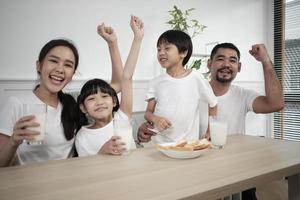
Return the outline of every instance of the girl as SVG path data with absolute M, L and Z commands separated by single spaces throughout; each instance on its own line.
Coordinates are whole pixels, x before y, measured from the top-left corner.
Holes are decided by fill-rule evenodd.
M 0 110 L 0 166 L 8 166 L 15 163 L 24 164 L 40 161 L 63 159 L 73 156 L 74 137 L 78 123 L 76 109 L 76 102 L 72 96 L 62 92 L 63 88 L 70 82 L 77 68 L 79 60 L 78 51 L 71 41 L 64 39 L 50 40 L 41 50 L 38 60 L 36 63 L 36 68 L 39 78 L 39 83 L 30 94 L 11 97 L 3 104 Z M 30 127 L 39 126 L 34 121 L 34 116 L 23 116 L 24 111 L 23 106 L 24 103 L 30 103 L 47 104 L 47 112 L 46 135 L 42 145 L 28 145 L 22 140 L 30 140 L 40 133 L 31 131 L 26 128 Z M 118 92 L 120 89 L 120 83 L 122 72 L 122 65 L 117 44 L 116 38 L 113 32 L 109 31 L 103 25 L 98 28 L 99 34 L 107 41 L 112 59 L 113 67 L 112 84 Z
M 118 155 L 120 155 L 125 151 L 124 142 L 122 142 L 120 137 L 114 135 L 115 131 L 113 125 L 113 121 L 121 121 L 129 124 L 132 113 L 132 78 L 135 68 L 142 39 L 144 33 L 143 24 L 141 20 L 135 16 L 131 16 L 130 25 L 134 33 L 134 37 L 130 51 L 125 65 L 121 82 L 121 102 L 119 103 L 117 95 L 114 89 L 104 81 L 99 79 L 93 79 L 84 84 L 78 97 L 78 101 L 80 112 L 80 116 L 79 125 L 82 126 L 76 136 L 75 145 L 79 156 L 93 155 L 99 153 Z M 89 126 L 86 114 L 94 120 Z M 133 148 L 134 142 L 132 135 L 131 136 L 131 148 Z

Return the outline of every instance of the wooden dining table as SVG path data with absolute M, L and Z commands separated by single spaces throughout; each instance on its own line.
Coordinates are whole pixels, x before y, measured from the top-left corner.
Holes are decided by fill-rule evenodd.
M 139 148 L 126 155 L 121 156 L 99 155 L 24 165 L 4 168 L 0 168 L 0 200 L 47 200 L 53 199 L 92 200 L 110 199 L 114 200 L 123 199 L 159 199 L 163 200 L 174 199 L 216 199 L 254 187 L 259 187 L 270 182 L 288 176 L 289 200 L 300 200 L 300 177 L 300 143 L 288 141 L 269 139 L 262 137 L 238 135 L 232 135 L 228 137 L 226 146 L 222 149 L 209 149 L 199 157 L 191 159 L 178 159 L 167 157 L 154 147 Z

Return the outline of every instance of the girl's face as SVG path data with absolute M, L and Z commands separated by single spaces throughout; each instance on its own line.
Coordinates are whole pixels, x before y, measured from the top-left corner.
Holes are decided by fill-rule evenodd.
M 182 67 L 182 62 L 184 58 L 186 55 L 186 53 L 179 53 L 178 49 L 174 44 L 168 43 L 161 43 L 157 48 L 157 58 L 160 64 L 163 68 L 168 68 L 174 66 L 181 65 Z
M 45 90 L 50 93 L 56 93 L 63 89 L 72 79 L 73 75 L 75 71 L 75 58 L 72 50 L 67 47 L 63 46 L 57 46 L 50 50 L 42 62 L 37 62 L 37 70 L 40 75 L 40 85 L 39 90 Z
M 101 93 L 103 92 L 99 91 L 95 94 L 89 95 L 84 101 L 84 103 L 80 105 L 80 108 L 83 113 L 88 113 L 90 117 L 91 117 L 96 120 L 105 121 L 109 122 L 112 118 L 112 114 L 113 108 L 116 104 L 113 100 L 112 96 L 106 93 Z

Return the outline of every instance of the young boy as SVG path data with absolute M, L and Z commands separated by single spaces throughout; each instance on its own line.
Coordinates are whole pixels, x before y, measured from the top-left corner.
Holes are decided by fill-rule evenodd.
M 192 53 L 192 42 L 189 35 L 179 30 L 168 30 L 161 35 L 157 42 L 157 58 L 162 67 L 166 69 L 166 73 L 159 76 L 150 81 L 149 87 L 146 98 L 148 103 L 145 115 L 145 119 L 154 125 L 156 132 L 161 132 L 167 137 L 177 142 L 184 139 L 188 140 L 199 139 L 199 136 L 206 133 L 199 133 L 199 110 L 208 108 L 200 108 L 200 100 L 208 103 L 211 112 L 217 109 L 216 108 L 217 100 L 208 82 L 199 71 L 184 68 L 187 63 Z M 208 121 L 208 116 L 204 120 Z

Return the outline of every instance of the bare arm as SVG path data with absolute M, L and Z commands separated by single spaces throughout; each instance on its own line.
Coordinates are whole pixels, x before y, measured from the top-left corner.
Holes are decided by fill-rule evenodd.
M 167 118 L 155 115 L 156 114 L 153 114 L 155 109 L 156 103 L 155 99 L 150 99 L 148 102 L 148 103 L 144 117 L 147 121 L 153 123 L 155 128 L 159 129 L 158 130 L 158 131 L 162 131 L 171 127 L 172 125 L 170 121 Z
M 28 140 L 33 139 L 34 136 L 38 134 L 39 133 L 34 132 L 27 129 L 25 128 L 31 126 L 36 126 L 36 124 L 33 120 L 35 116 L 26 116 L 21 118 L 21 119 L 17 121 L 13 129 L 13 133 L 12 136 L 8 136 L 1 133 L 0 134 L 0 167 L 5 167 L 10 165 L 14 159 L 15 157 L 16 151 L 20 144 L 26 139 Z
M 0 133 L 0 167 L 4 167 L 9 166 L 13 159 L 14 159 L 16 151 L 18 147 L 18 145 L 13 145 L 11 141 L 11 137 Z
M 111 27 L 106 27 L 103 22 L 102 24 L 97 27 L 98 34 L 107 42 L 110 54 L 111 62 L 112 66 L 111 85 L 115 90 L 117 93 L 120 92 L 121 88 L 121 82 L 123 71 L 123 66 L 118 46 L 117 37 L 114 31 Z
M 148 122 L 145 122 L 143 123 L 139 126 L 137 135 L 139 143 L 140 142 L 148 142 L 150 141 L 152 136 L 156 134 L 153 131 L 149 130 L 154 128 L 154 126 Z
M 209 116 L 216 116 L 217 114 L 217 105 L 213 107 L 209 107 L 208 110 L 209 108 Z
M 137 17 L 133 16 L 131 16 L 130 25 L 134 33 L 134 37 L 130 51 L 126 61 L 124 69 L 122 78 L 121 91 L 121 97 L 120 108 L 127 116 L 131 117 L 132 113 L 133 101 L 132 77 L 135 69 L 139 53 L 141 44 L 143 38 L 144 32 L 144 25 L 142 21 Z
M 155 99 L 150 99 L 148 102 L 145 114 L 144 115 L 145 120 L 154 124 L 155 119 L 154 119 L 155 117 L 154 113 L 153 115 L 155 109 L 156 103 Z
M 210 139 L 210 127 L 209 129 L 210 123 L 210 117 L 216 117 L 217 115 L 217 105 L 213 107 L 208 106 L 209 113 L 207 114 L 209 114 L 208 117 L 208 124 L 207 128 L 206 133 L 201 136 L 201 138 L 205 138 Z
M 264 73 L 265 87 L 265 91 L 266 95 L 264 96 L 260 96 L 255 99 L 253 103 L 253 109 L 255 113 L 269 113 L 278 111 L 284 108 L 284 100 L 282 88 L 280 83 L 277 77 L 275 72 L 274 67 L 270 59 L 266 49 L 264 45 L 262 44 L 255 44 L 257 45 L 253 45 L 251 50 L 249 51 L 252 56 L 257 60 L 262 63 Z

